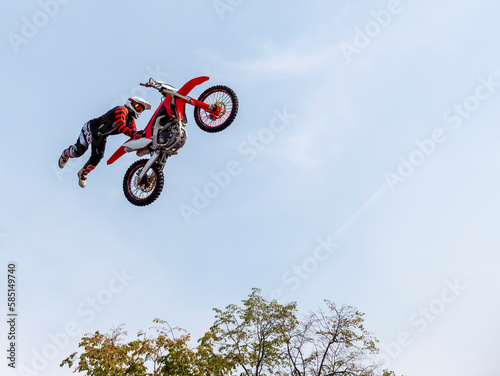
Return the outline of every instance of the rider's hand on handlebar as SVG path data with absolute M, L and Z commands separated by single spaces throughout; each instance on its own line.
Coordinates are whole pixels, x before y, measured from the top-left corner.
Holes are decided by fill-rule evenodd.
M 137 131 L 133 132 L 131 137 L 134 139 L 137 139 L 143 137 L 145 134 L 143 130 L 139 131 Z

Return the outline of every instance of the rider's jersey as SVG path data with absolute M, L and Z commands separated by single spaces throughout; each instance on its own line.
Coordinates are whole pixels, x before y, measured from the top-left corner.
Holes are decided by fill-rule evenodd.
M 127 107 L 123 106 L 117 106 L 98 118 L 95 118 L 90 121 L 90 127 L 94 136 L 100 137 L 122 133 L 130 137 L 136 130 L 136 126 L 135 121 Z

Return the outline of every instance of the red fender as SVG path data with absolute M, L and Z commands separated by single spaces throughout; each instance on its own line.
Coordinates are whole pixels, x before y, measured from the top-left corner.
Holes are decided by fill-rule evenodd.
M 182 86 L 177 92 L 182 95 L 186 96 L 194 87 L 210 79 L 209 78 L 208 76 L 203 76 L 192 79 Z
M 118 159 L 125 154 L 126 154 L 124 146 L 119 147 L 116 152 L 108 159 L 107 164 L 108 165 L 112 164 L 113 163 Z
M 177 92 L 179 94 L 185 96 L 196 86 L 210 79 L 209 78 L 208 76 L 201 76 L 196 78 L 192 79 L 182 86 Z M 183 121 L 183 117 L 184 109 L 186 103 L 184 100 L 180 99 L 176 99 L 175 103 L 176 111 L 179 117 L 179 121 Z
M 113 155 L 108 159 L 107 164 L 108 165 L 112 164 L 113 163 L 118 159 L 125 154 L 126 154 L 125 149 L 125 144 L 130 141 L 135 139 L 137 138 L 131 137 L 121 146 L 121 147 L 117 149 Z

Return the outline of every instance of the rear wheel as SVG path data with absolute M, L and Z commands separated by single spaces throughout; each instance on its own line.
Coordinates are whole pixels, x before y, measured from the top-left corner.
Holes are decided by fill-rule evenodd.
M 125 196 L 129 202 L 137 206 L 145 206 L 150 204 L 158 198 L 163 188 L 164 182 L 164 176 L 162 168 L 158 164 L 154 164 L 149 170 L 141 181 L 139 181 L 139 177 L 144 167 L 148 161 L 148 159 L 141 159 L 132 164 L 127 171 L 124 177 L 123 184 L 123 189 Z
M 227 128 L 234 120 L 237 114 L 239 105 L 238 99 L 235 92 L 229 87 L 221 85 L 217 85 L 209 88 L 201 94 L 198 100 L 210 105 L 210 109 L 206 110 L 199 107 L 195 107 L 194 114 L 195 120 L 200 129 L 210 133 L 213 133 L 221 131 Z

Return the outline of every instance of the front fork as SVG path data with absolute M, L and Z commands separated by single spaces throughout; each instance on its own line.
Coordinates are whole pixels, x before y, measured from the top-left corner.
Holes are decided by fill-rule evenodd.
M 156 150 L 153 155 L 146 164 L 142 170 L 139 176 L 138 180 L 139 184 L 142 184 L 142 182 L 146 174 L 149 170 L 157 161 L 160 157 L 160 151 Z
M 210 118 L 212 118 L 212 120 L 216 119 L 221 115 L 222 109 L 218 106 L 214 104 L 210 105 L 208 104 L 192 98 L 190 103 L 205 110 L 206 111 L 210 112 Z
M 189 103 L 193 105 L 209 111 L 211 111 L 213 110 L 213 106 L 211 105 L 209 105 L 203 102 L 193 98 L 190 98 L 190 99 Z

